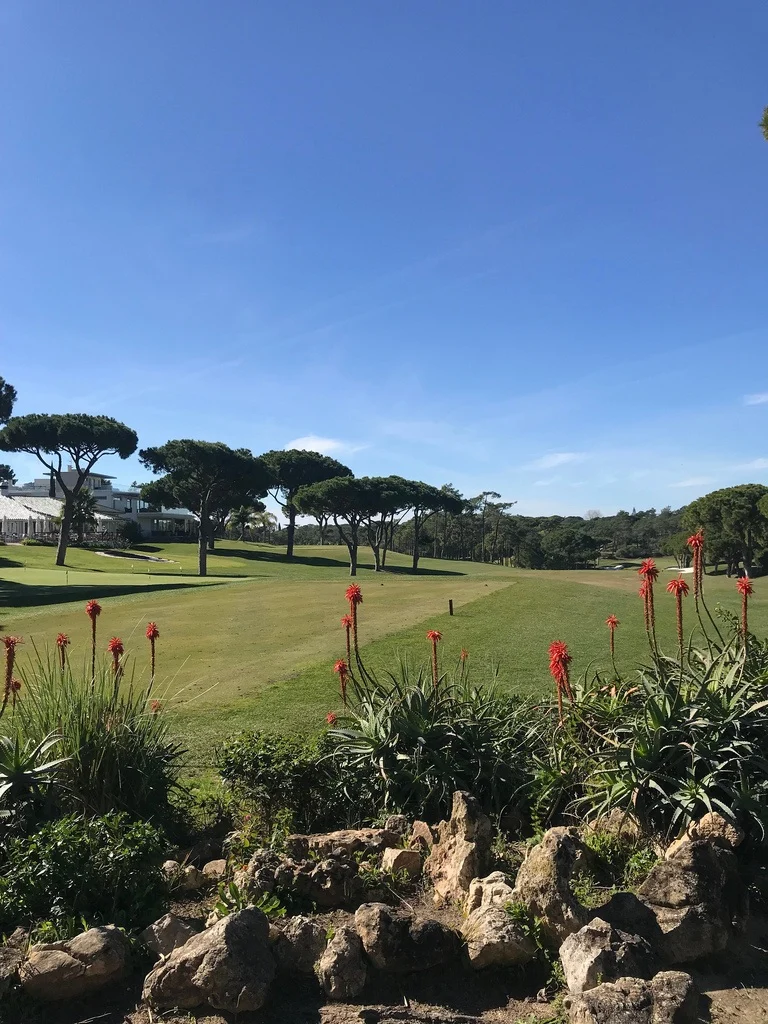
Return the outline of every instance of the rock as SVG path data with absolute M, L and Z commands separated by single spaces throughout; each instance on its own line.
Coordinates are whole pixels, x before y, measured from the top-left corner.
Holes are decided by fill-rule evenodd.
M 316 967 L 317 976 L 327 996 L 336 1000 L 347 1000 L 356 998 L 363 991 L 367 978 L 367 968 L 361 939 L 352 927 L 343 926 L 338 928 L 328 943 Z
M 177 881 L 176 887 L 180 890 L 186 892 L 196 891 L 203 887 L 206 881 L 204 875 L 198 868 L 190 864 L 183 867 Z
M 229 915 L 176 949 L 146 976 L 142 997 L 155 1009 L 190 1009 L 205 1005 L 232 1013 L 255 1011 L 263 1006 L 276 971 L 275 962 L 268 944 L 269 924 L 265 915 L 255 908 L 248 908 Z
M 139 938 L 149 949 L 161 956 L 166 956 L 175 949 L 183 945 L 199 931 L 172 913 L 168 913 L 150 925 L 140 933 Z
M 399 814 L 392 814 L 385 821 L 384 827 L 386 831 L 393 833 L 402 838 L 407 834 L 410 826 L 408 819 L 405 815 Z
M 399 840 L 398 835 L 385 829 L 347 829 L 324 834 L 296 835 L 288 836 L 285 843 L 286 852 L 289 858 L 295 861 L 307 860 L 311 854 L 320 858 L 326 858 L 331 856 L 352 858 L 357 852 L 366 855 L 377 854 L 389 847 L 397 847 Z
M 697 840 L 704 840 L 721 849 L 730 850 L 736 849 L 744 841 L 744 832 L 717 812 L 708 812 L 700 820 L 689 825 L 684 835 L 672 842 L 665 852 L 665 859 L 672 859 L 690 842 Z
M 17 976 L 20 967 L 24 959 L 24 954 L 21 949 L 6 944 L 0 947 L 0 998 L 8 992 Z
M 69 940 L 32 946 L 19 971 L 19 978 L 26 993 L 37 1000 L 50 1001 L 77 998 L 125 977 L 129 970 L 130 960 L 130 946 L 123 932 L 113 926 L 91 928 Z
M 493 904 L 478 907 L 467 918 L 462 929 L 471 966 L 477 969 L 494 965 L 507 966 L 524 964 L 531 960 L 536 952 L 535 943 L 520 927 L 502 905 Z
M 182 862 L 191 864 L 201 869 L 207 863 L 215 860 L 221 857 L 222 849 L 222 844 L 220 840 L 208 839 L 201 839 L 194 844 L 183 856 L 179 858 Z
M 586 925 L 594 914 L 583 907 L 571 892 L 570 881 L 573 873 L 588 864 L 589 852 L 582 842 L 576 829 L 572 827 L 556 827 L 547 831 L 539 844 L 530 849 L 518 872 L 513 895 L 513 902 L 524 904 L 533 916 L 540 919 L 543 936 L 554 946 L 559 946 L 568 936 Z
M 277 961 L 278 969 L 288 974 L 313 974 L 315 964 L 322 955 L 326 946 L 326 928 L 317 919 L 305 916 L 298 916 L 288 919 L 284 927 L 278 930 L 278 934 L 272 946 L 273 953 Z
M 162 870 L 167 879 L 171 882 L 175 881 L 177 877 L 181 874 L 182 868 L 181 863 L 172 859 L 168 859 L 162 865 Z
M 564 1004 L 570 1024 L 694 1024 L 698 1019 L 698 996 L 690 976 L 679 972 L 661 972 L 651 982 L 635 978 L 622 978 L 612 983 L 602 984 L 580 995 L 565 997 Z
M 513 902 L 513 888 L 508 878 L 503 872 L 498 871 L 490 874 L 484 878 L 476 878 L 470 883 L 469 890 L 465 906 L 465 913 L 470 914 L 481 907 L 488 907 L 494 905 L 502 905 Z
M 491 835 L 491 823 L 471 794 L 459 791 L 454 793 L 451 818 L 438 826 L 438 836 L 424 865 L 425 874 L 432 880 L 436 897 L 443 900 L 463 900 L 473 879 L 483 874 L 489 862 Z
M 358 868 L 355 862 L 332 858 L 327 858 L 317 863 L 309 861 L 296 865 L 289 861 L 284 862 L 276 874 L 276 881 L 279 886 L 292 889 L 323 908 L 327 909 L 357 906 L 364 897 L 365 887 L 358 873 Z
M 270 849 L 259 849 L 253 854 L 248 863 L 246 871 L 250 881 L 248 885 L 249 891 L 257 895 L 273 892 L 275 885 L 276 872 L 281 868 L 284 858 Z M 244 888 L 246 884 L 239 871 L 235 871 L 233 880 L 239 888 Z
M 567 937 L 560 948 L 560 956 L 568 989 L 571 994 L 577 995 L 595 987 L 603 981 L 608 982 L 623 977 L 646 979 L 652 977 L 657 966 L 655 958 L 650 946 L 643 938 L 620 931 L 599 918 L 595 918 L 583 928 Z
M 210 861 L 204 865 L 202 872 L 204 879 L 208 882 L 219 882 L 227 875 L 227 863 L 226 859 L 218 859 Z
M 409 841 L 409 846 L 424 853 L 428 853 L 431 849 L 435 841 L 435 837 L 433 829 L 425 822 L 418 820 L 415 821 L 411 830 Z
M 422 870 L 422 862 L 420 853 L 416 850 L 396 848 L 388 848 L 383 852 L 381 866 L 383 870 L 395 873 L 405 872 L 412 878 L 418 877 Z
M 662 933 L 660 952 L 668 964 L 688 963 L 726 949 L 730 941 L 745 930 L 749 906 L 747 892 L 739 876 L 736 859 L 733 853 L 719 848 L 704 840 L 692 840 L 681 847 L 672 859 L 659 861 L 638 891 L 638 897 L 653 910 Z
M 457 956 L 459 945 L 456 934 L 436 920 L 430 919 L 418 921 L 407 914 L 380 903 L 370 903 L 360 906 L 355 915 L 355 927 L 368 957 L 378 969 L 387 972 L 403 973 L 430 969 Z
M 613 895 L 607 903 L 591 912 L 597 917 L 613 926 L 617 930 L 640 936 L 648 942 L 652 949 L 658 949 L 661 943 L 662 933 L 653 910 L 631 892 L 618 892 Z

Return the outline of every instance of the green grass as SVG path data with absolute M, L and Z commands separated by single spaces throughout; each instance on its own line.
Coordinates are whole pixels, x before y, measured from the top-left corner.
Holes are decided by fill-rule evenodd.
M 346 610 L 344 591 L 349 582 L 344 549 L 337 547 L 298 548 L 296 562 L 287 564 L 279 548 L 222 541 L 209 566 L 213 575 L 204 581 L 192 577 L 196 552 L 192 545 L 156 545 L 156 554 L 173 559 L 173 565 L 119 562 L 73 548 L 69 570 L 52 568 L 52 548 L 0 547 L 0 558 L 21 564 L 0 569 L 0 628 L 42 645 L 62 630 L 71 635 L 73 659 L 87 656 L 90 626 L 82 608 L 89 597 L 101 599 L 104 609 L 98 625 L 100 647 L 116 634 L 123 639 L 139 674 L 147 672 L 146 622 L 153 618 L 159 624 L 158 674 L 181 733 L 196 756 L 206 759 L 213 743 L 243 727 L 267 727 L 293 731 L 316 731 L 339 703 L 332 663 L 345 652 L 339 619 Z M 462 647 L 468 648 L 474 680 L 490 679 L 496 670 L 501 687 L 532 695 L 549 687 L 547 648 L 553 638 L 566 640 L 573 654 L 576 675 L 592 666 L 609 669 L 606 615 L 614 612 L 622 622 L 616 637 L 619 666 L 632 669 L 647 657 L 637 576 L 631 566 L 623 571 L 534 572 L 480 564 L 423 559 L 423 572 L 414 578 L 407 572 L 408 558 L 394 555 L 390 572 L 376 576 L 365 556 L 358 580 L 364 589 L 361 623 L 365 660 L 380 673 L 392 668 L 399 656 L 419 665 L 429 657 L 426 628 L 439 628 L 445 636 L 439 652 L 446 665 L 456 660 Z M 656 604 L 660 638 L 667 650 L 674 650 L 674 599 L 662 589 L 671 573 L 662 573 Z M 740 604 L 733 579 L 706 577 L 709 606 L 719 601 L 736 612 Z M 751 607 L 751 626 L 759 634 L 768 630 L 768 588 L 758 582 Z M 689 628 L 696 623 L 691 597 L 684 604 Z M 448 599 L 453 599 L 456 615 L 448 617 Z

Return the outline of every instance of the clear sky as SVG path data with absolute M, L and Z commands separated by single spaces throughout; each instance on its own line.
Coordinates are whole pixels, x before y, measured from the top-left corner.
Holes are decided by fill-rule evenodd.
M 540 0 L 406 0 L 230 0 L 222 5 L 200 0 L 3 0 L 0 19 L 0 371 L 20 392 L 16 411 L 83 411 L 113 415 L 137 429 L 143 446 L 186 435 L 261 450 L 294 444 L 333 453 L 360 474 L 400 473 L 473 493 L 493 488 L 531 515 L 681 504 L 716 486 L 768 479 L 768 150 L 756 124 L 768 99 L 768 4 L 763 0 Z M 104 464 L 124 482 L 148 477 L 138 461 Z M 21 478 L 34 474 L 33 460 L 12 459 Z

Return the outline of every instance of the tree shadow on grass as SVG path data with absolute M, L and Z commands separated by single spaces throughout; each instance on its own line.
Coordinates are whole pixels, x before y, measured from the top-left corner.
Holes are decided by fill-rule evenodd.
M 135 594 L 183 589 L 198 588 L 198 584 L 182 582 L 164 585 L 160 587 L 150 584 L 142 585 L 101 584 L 96 575 L 93 581 L 85 585 L 79 584 L 66 585 L 62 584 L 47 585 L 39 584 L 28 584 L 0 579 L 0 607 L 9 608 L 24 608 L 76 602 L 85 602 L 91 599 L 103 599 Z M 214 587 L 224 584 L 212 583 L 207 585 Z
M 265 562 L 273 564 L 314 566 L 331 568 L 348 569 L 349 564 L 346 559 L 332 557 L 295 555 L 290 562 L 283 551 L 268 552 L 261 550 L 250 550 L 243 548 L 209 552 L 209 559 L 219 555 L 230 558 L 243 558 L 250 561 Z M 457 570 L 450 570 L 425 568 L 420 564 L 416 576 L 463 576 L 467 573 Z M 414 575 L 410 566 L 388 566 L 378 575 L 382 578 L 388 575 Z M 374 562 L 358 561 L 358 570 L 374 571 Z

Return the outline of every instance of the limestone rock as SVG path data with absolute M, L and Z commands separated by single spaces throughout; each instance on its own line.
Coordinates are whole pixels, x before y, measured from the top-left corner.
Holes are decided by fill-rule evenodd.
M 339 927 L 328 943 L 316 966 L 317 976 L 327 996 L 332 999 L 341 1000 L 355 999 L 363 991 L 367 978 L 367 967 L 361 939 L 353 928 L 349 926 Z
M 399 835 L 384 829 L 368 828 L 341 830 L 329 833 L 304 835 L 292 835 L 287 837 L 285 844 L 287 856 L 295 861 L 307 860 L 311 855 L 321 858 L 326 858 L 331 856 L 352 858 L 357 853 L 368 855 L 381 853 L 385 848 L 398 846 Z
M 168 913 L 154 922 L 140 933 L 139 938 L 148 948 L 160 956 L 166 956 L 175 949 L 183 945 L 199 931 L 172 913 Z
M 477 969 L 493 965 L 508 966 L 525 964 L 537 953 L 535 943 L 520 927 L 507 912 L 502 905 L 492 904 L 479 907 L 472 912 L 466 920 L 462 929 L 471 966 Z
M 721 849 L 728 850 L 733 850 L 740 846 L 744 839 L 744 831 L 716 812 L 709 812 L 698 821 L 690 824 L 684 834 L 669 845 L 664 855 L 666 859 L 672 859 L 689 843 L 696 840 L 704 840 Z
M 143 997 L 153 1008 L 160 1009 L 180 1008 L 189 1009 L 205 1005 L 232 1013 L 258 1010 L 263 1006 L 276 971 L 275 962 L 268 944 L 269 924 L 265 915 L 256 908 L 248 908 L 228 916 L 191 939 L 154 967 L 145 979 Z
M 435 840 L 435 835 L 433 829 L 425 822 L 418 820 L 414 822 L 410 833 L 409 844 L 410 847 L 424 853 L 428 853 L 434 844 Z
M 417 850 L 397 848 L 388 848 L 383 852 L 381 866 L 383 870 L 395 873 L 405 872 L 412 878 L 418 877 L 422 870 L 422 863 L 421 856 Z
M 473 879 L 481 875 L 488 865 L 491 839 L 491 823 L 471 794 L 459 791 L 454 793 L 451 818 L 438 826 L 438 836 L 424 866 L 425 873 L 432 881 L 436 897 L 443 900 L 463 900 Z
M 24 959 L 24 955 L 21 949 L 6 944 L 0 947 L 0 998 L 10 989 L 18 973 L 20 966 Z
M 113 926 L 91 928 L 69 940 L 32 946 L 19 971 L 19 978 L 26 993 L 37 999 L 48 1001 L 78 998 L 122 978 L 128 973 L 130 961 L 130 948 L 123 932 Z
M 595 987 L 603 981 L 610 982 L 622 977 L 645 979 L 651 978 L 657 966 L 655 957 L 648 943 L 641 937 L 617 930 L 598 917 L 578 931 L 568 936 L 560 948 L 560 956 L 568 989 L 572 995 L 580 994 Z
M 430 969 L 457 956 L 459 945 L 456 934 L 434 919 L 416 920 L 407 914 L 380 903 L 371 903 L 360 906 L 355 915 L 355 928 L 372 963 L 380 970 L 387 972 L 405 973 Z
M 628 977 L 619 979 L 615 982 L 602 984 L 580 995 L 566 997 L 564 1004 L 570 1024 L 694 1024 L 698 1019 L 698 996 L 690 976 L 680 972 L 661 972 L 651 981 Z
M 612 895 L 608 902 L 593 911 L 593 915 L 608 923 L 618 930 L 644 938 L 650 945 L 652 949 L 659 949 L 662 941 L 662 933 L 653 910 L 639 899 L 635 894 L 628 892 L 619 892 Z
M 226 876 L 227 870 L 227 863 L 226 859 L 218 859 L 207 862 L 204 866 L 202 870 L 203 877 L 206 882 L 219 882 Z
M 304 916 L 297 916 L 288 919 L 284 927 L 277 929 L 277 935 L 272 948 L 279 970 L 289 974 L 313 974 L 315 964 L 324 952 L 326 944 L 326 927 L 315 918 Z
M 580 839 L 577 829 L 570 827 L 556 827 L 547 831 L 539 844 L 531 848 L 518 872 L 512 901 L 525 905 L 532 915 L 540 918 L 543 936 L 555 946 L 559 946 L 568 936 L 586 925 L 594 915 L 580 904 L 571 891 L 570 881 L 575 871 L 587 865 L 589 852 Z
M 730 940 L 745 930 L 748 913 L 748 895 L 739 875 L 734 854 L 714 846 L 706 840 L 695 840 L 684 844 L 672 859 L 657 862 L 637 894 L 654 912 L 662 933 L 660 952 L 669 964 L 687 963 L 726 949 Z
M 410 827 L 410 823 L 407 817 L 402 814 L 392 814 L 386 819 L 384 825 L 385 830 L 394 834 L 402 838 L 408 833 Z
M 494 905 L 502 905 L 513 902 L 513 888 L 507 875 L 497 870 L 484 878 L 476 878 L 470 883 L 469 890 L 465 906 L 465 912 L 469 914 L 481 907 L 486 907 Z

